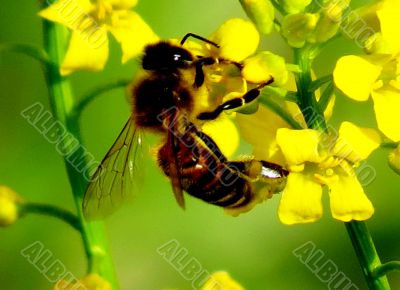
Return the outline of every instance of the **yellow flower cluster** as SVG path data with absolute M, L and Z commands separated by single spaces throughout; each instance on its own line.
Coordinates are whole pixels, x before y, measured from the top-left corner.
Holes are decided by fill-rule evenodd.
M 286 83 L 288 79 L 288 72 L 284 58 L 268 51 L 261 51 L 256 53 L 260 40 L 260 36 L 255 25 L 249 21 L 239 18 L 233 18 L 224 22 L 208 39 L 218 44 L 221 47 L 217 48 L 208 44 L 201 45 L 189 41 L 185 43 L 185 47 L 196 53 L 194 54 L 210 55 L 220 59 L 224 59 L 237 62 L 242 64 L 243 68 L 239 76 L 233 75 L 230 70 L 224 71 L 227 66 L 223 64 L 215 66 L 211 68 L 205 68 L 207 75 L 207 79 L 212 83 L 211 94 L 215 93 L 224 96 L 223 101 L 241 96 L 247 91 L 248 84 L 254 83 L 257 84 L 265 82 L 273 78 L 274 82 L 273 85 L 282 85 Z M 236 128 L 231 119 L 224 114 L 215 121 L 207 122 L 202 126 L 202 130 L 213 138 L 219 146 L 221 150 L 228 158 L 232 156 L 239 144 L 239 136 Z M 225 86 L 225 90 L 221 91 L 219 86 Z
M 377 11 L 373 11 L 378 19 L 380 26 L 380 31 L 370 37 L 365 44 L 367 55 L 350 55 L 342 57 L 338 60 L 334 72 L 334 78 L 336 86 L 351 99 L 358 101 L 366 101 L 371 96 L 374 103 L 375 114 L 378 127 L 387 137 L 396 142 L 400 141 L 400 115 L 398 111 L 400 107 L 400 39 L 398 29 L 400 22 L 400 18 L 398 14 L 400 10 L 400 2 L 395 0 L 385 0 L 380 3 Z
M 289 45 L 296 48 L 300 48 L 308 44 L 323 43 L 330 39 L 338 33 L 340 27 L 342 15 L 346 8 L 348 7 L 350 0 L 339 0 L 317 1 L 304 0 L 282 0 L 282 4 L 284 12 L 281 29 L 281 33 L 286 39 Z M 309 7 L 313 5 L 316 7 Z
M 357 168 L 381 143 L 379 135 L 372 129 L 360 128 L 349 122 L 342 122 L 337 134 L 307 129 L 298 103 L 281 98 L 280 107 L 299 123 L 303 130 L 295 130 L 281 117 L 260 104 L 254 115 L 231 114 L 237 119 L 243 137 L 253 146 L 255 158 L 285 165 L 290 172 L 278 211 L 279 219 L 286 224 L 312 222 L 318 220 L 322 214 L 321 196 L 324 188 L 329 188 L 330 206 L 333 217 L 341 221 L 362 220 L 368 219 L 375 212 L 372 204 L 364 193 L 361 180 L 357 179 Z M 275 26 L 275 10 L 270 1 L 240 0 L 241 4 L 252 21 L 236 18 L 225 21 L 208 39 L 218 44 L 218 48 L 210 44 L 188 41 L 183 45 L 197 55 L 212 56 L 222 61 L 218 65 L 203 67 L 206 75 L 205 95 L 220 94 L 217 102 L 242 95 L 251 87 L 273 79 L 273 86 L 296 93 L 295 74 L 301 72 L 299 67 L 287 65 L 284 58 L 269 51 L 257 51 L 260 40 L 260 33 L 269 34 Z M 60 0 L 39 13 L 42 17 L 63 24 L 72 30 L 71 40 L 61 70 L 64 75 L 78 69 L 100 70 L 104 67 L 108 54 L 108 31 L 112 34 L 122 46 L 124 62 L 140 53 L 145 45 L 159 40 L 151 29 L 132 9 L 138 1 L 132 0 Z M 399 0 L 386 0 L 377 6 L 376 16 L 379 21 L 381 30 L 365 42 L 367 55 L 357 56 L 345 56 L 338 60 L 333 74 L 335 85 L 352 99 L 365 102 L 371 94 L 373 98 L 378 127 L 387 137 L 396 142 L 400 141 L 400 115 L 396 113 L 400 105 L 400 72 L 399 68 L 400 42 L 397 31 L 400 21 L 396 13 L 400 8 Z M 350 1 L 327 0 L 319 4 L 309 0 L 285 0 L 279 1 L 281 18 L 278 29 L 289 45 L 298 49 L 309 46 L 316 46 L 330 39 L 338 33 L 344 12 Z M 202 129 L 214 139 L 228 157 L 233 155 L 239 143 L 239 135 L 231 118 L 223 114 L 216 122 L 205 123 Z M 233 75 L 222 60 L 228 60 L 242 65 L 239 75 Z M 329 104 L 323 108 L 325 117 L 331 115 L 334 102 L 333 92 L 328 95 Z M 398 154 L 391 157 L 392 165 L 398 164 Z M 74 18 L 66 11 L 80 11 Z M 320 97 L 319 90 L 315 89 L 316 103 Z M 202 106 L 209 105 L 209 99 Z
M 61 67 L 61 74 L 66 75 L 78 70 L 90 70 L 94 71 L 103 70 L 109 55 L 108 33 L 111 33 L 121 46 L 123 51 L 122 62 L 125 62 L 141 53 L 145 45 L 157 41 L 158 37 L 141 17 L 131 9 L 137 4 L 137 0 L 98 0 L 94 1 L 86 0 L 58 0 L 54 4 L 39 12 L 39 15 L 45 19 L 59 23 L 69 28 L 72 32 L 71 38 L 68 49 Z
M 287 185 L 282 194 L 282 198 L 278 212 L 280 220 L 286 224 L 313 222 L 320 218 L 322 214 L 322 205 L 321 200 L 322 186 L 326 185 L 329 189 L 330 203 L 332 215 L 336 219 L 347 222 L 353 220 L 364 220 L 370 218 L 374 211 L 373 206 L 364 193 L 361 183 L 357 178 L 356 167 L 364 160 L 380 145 L 379 135 L 373 129 L 360 128 L 349 122 L 343 122 L 337 136 L 330 136 L 312 129 L 294 130 L 282 128 L 277 130 L 277 142 L 286 160 L 288 168 L 291 172 L 288 178 Z

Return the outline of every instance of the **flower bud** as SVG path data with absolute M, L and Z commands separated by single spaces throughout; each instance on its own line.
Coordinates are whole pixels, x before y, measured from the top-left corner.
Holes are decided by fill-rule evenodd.
M 379 20 L 377 15 L 377 11 L 383 6 L 384 1 L 380 1 L 368 5 L 364 5 L 359 8 L 354 10 L 346 11 L 346 13 L 342 20 L 341 27 L 342 35 L 349 39 L 354 40 L 361 46 L 365 46 L 368 41 L 371 46 L 371 41 L 374 37 L 375 34 L 381 30 Z
M 332 0 L 324 4 L 320 12 L 320 15 L 312 40 L 309 39 L 309 41 L 314 42 L 324 42 L 328 40 L 334 36 L 339 30 L 343 15 L 343 11 L 347 8 L 349 4 L 349 0 Z
M 61 280 L 57 282 L 53 290 L 112 290 L 111 284 L 97 274 L 92 273 L 75 282 L 68 282 L 64 280 Z
M 0 226 L 8 226 L 14 223 L 15 223 L 18 218 L 19 214 L 18 213 L 18 205 L 21 201 L 20 197 L 11 188 L 4 186 L 0 185 Z
M 244 66 L 242 70 L 242 74 L 244 78 L 247 81 L 254 83 L 262 83 L 267 81 L 271 79 L 271 76 L 274 80 L 274 85 L 278 86 L 282 86 L 287 82 L 288 76 L 288 72 L 286 68 L 285 61 L 283 57 L 277 55 L 267 51 L 263 51 L 251 57 L 247 58 L 244 62 Z
M 390 152 L 388 157 L 389 165 L 393 171 L 400 175 L 400 144 L 396 149 L 391 152 Z
M 260 32 L 264 34 L 268 34 L 272 31 L 274 23 L 275 11 L 273 6 L 269 0 L 239 0 L 248 17 L 253 21 Z
M 311 35 L 315 28 L 318 21 L 318 15 L 309 13 L 299 13 L 285 16 L 283 20 L 281 30 L 283 35 L 287 40 L 289 44 L 293 47 L 299 48 L 303 47 L 307 40 Z
M 305 7 L 307 7 L 311 2 L 311 0 L 279 0 L 281 1 L 277 1 L 282 3 L 285 10 L 285 11 L 289 13 L 289 14 L 296 13 L 304 11 Z
M 202 287 L 201 290 L 217 290 L 221 289 L 228 290 L 244 290 L 244 288 L 234 280 L 232 279 L 228 273 L 223 271 L 219 271 L 212 274 L 206 282 Z

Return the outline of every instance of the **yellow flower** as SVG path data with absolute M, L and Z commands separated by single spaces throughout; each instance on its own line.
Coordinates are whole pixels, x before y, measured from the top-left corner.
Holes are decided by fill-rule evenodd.
M 400 106 L 400 40 L 397 28 L 400 26 L 400 19 L 397 12 L 400 11 L 400 1 L 387 0 L 378 6 L 377 15 L 380 22 L 381 32 L 376 34 L 367 41 L 367 51 L 371 54 L 362 56 L 351 55 L 340 58 L 337 63 L 334 72 L 334 80 L 337 87 L 349 97 L 357 101 L 365 101 L 371 96 L 373 100 L 376 119 L 378 127 L 386 136 L 394 141 L 400 141 L 400 115 L 397 110 Z
M 108 58 L 109 48 L 107 35 L 109 31 L 121 45 L 123 53 L 122 62 L 124 63 L 141 52 L 146 44 L 154 42 L 158 40 L 158 38 L 151 29 L 138 14 L 130 9 L 137 4 L 137 0 L 58 0 L 47 8 L 39 12 L 40 16 L 48 20 L 62 24 L 72 30 L 72 34 L 67 52 L 61 66 L 61 74 L 66 75 L 76 70 L 88 70 L 97 71 L 103 69 Z
M 18 208 L 17 204 L 21 202 L 21 198 L 10 188 L 5 186 L 0 185 L 0 226 L 8 226 L 14 223 L 15 223 L 18 218 L 19 214 L 18 213 Z
M 228 273 L 223 271 L 219 271 L 212 274 L 200 290 L 245 290 L 242 286 L 232 279 Z
M 251 115 L 237 114 L 236 118 L 240 133 L 240 136 L 250 144 L 253 145 L 253 154 L 257 159 L 264 160 L 282 165 L 284 164 L 284 158 L 280 150 L 276 141 L 276 133 L 279 128 L 293 128 L 284 119 L 264 105 L 260 105 L 257 112 Z M 294 103 L 277 97 L 274 100 L 276 104 L 288 113 L 293 119 L 297 121 L 302 128 L 307 128 L 306 123 L 299 107 Z M 294 73 L 290 73 L 285 76 L 287 80 L 283 87 L 285 89 L 291 91 L 296 91 L 296 85 Z M 334 94 L 330 100 L 328 105 L 324 113 L 324 117 L 328 120 L 331 116 L 335 101 Z M 280 85 L 283 84 L 279 81 L 284 79 L 278 77 L 277 70 L 274 71 L 269 68 L 265 68 L 265 71 L 261 71 L 258 75 L 266 75 L 266 72 L 271 71 L 271 73 Z M 320 97 L 320 93 L 318 89 L 315 94 L 318 101 Z M 261 67 L 256 69 L 253 73 L 257 72 Z
M 285 122 L 282 118 L 263 105 L 260 105 L 257 112 L 251 115 L 237 114 L 236 117 L 237 122 L 240 132 L 240 136 L 250 144 L 254 146 L 253 151 L 253 155 L 260 160 L 264 160 L 282 165 L 284 164 L 284 158 L 275 139 L 277 128 L 290 128 L 290 125 Z
M 259 44 L 260 37 L 256 28 L 252 22 L 239 18 L 233 18 L 226 21 L 210 36 L 210 39 L 221 47 L 217 48 L 208 44 L 210 54 L 216 57 L 222 58 L 238 62 L 242 61 L 255 52 Z
M 239 18 L 233 18 L 226 21 L 208 38 L 218 44 L 219 48 L 205 43 L 189 40 L 185 42 L 184 47 L 188 49 L 195 55 L 212 56 L 218 59 L 224 59 L 237 62 L 241 62 L 256 51 L 258 46 L 260 37 L 258 32 L 254 25 L 249 21 Z M 227 100 L 241 96 L 245 94 L 247 90 L 247 84 L 241 75 L 239 68 L 232 64 L 223 62 L 212 65 L 203 67 L 205 78 L 204 85 L 198 89 L 196 106 L 194 109 L 194 116 L 202 112 L 209 111 Z M 221 114 L 220 117 L 213 121 L 200 124 L 202 130 L 212 138 L 217 144 L 225 155 L 229 158 L 233 155 L 239 144 L 239 136 L 235 125 L 230 117 L 225 114 Z M 193 74 L 187 74 L 183 73 L 188 83 L 193 83 Z
M 63 280 L 58 281 L 53 290 L 112 290 L 111 284 L 109 282 L 105 280 L 97 274 L 90 274 L 77 281 L 72 283 L 67 281 Z
M 353 220 L 365 220 L 371 217 L 374 211 L 373 206 L 363 191 L 362 185 L 357 178 L 357 165 L 368 157 L 372 151 L 376 149 L 380 143 L 379 135 L 373 129 L 360 128 L 349 122 L 343 122 L 337 136 L 330 136 L 311 129 L 294 130 L 284 128 L 277 130 L 277 142 L 287 162 L 287 167 L 290 172 L 286 186 L 283 192 L 278 212 L 280 220 L 285 224 L 290 224 L 314 222 L 322 216 L 322 205 L 321 200 L 322 186 L 326 185 L 329 189 L 331 215 L 336 219 L 347 222 Z

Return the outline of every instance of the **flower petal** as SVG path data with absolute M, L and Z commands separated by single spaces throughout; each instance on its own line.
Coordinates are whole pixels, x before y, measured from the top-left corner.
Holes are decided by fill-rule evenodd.
M 286 67 L 284 58 L 278 55 L 272 53 L 268 51 L 264 51 L 259 53 L 244 60 L 242 74 L 245 79 L 250 82 L 256 83 L 260 83 L 265 82 L 273 78 L 274 82 L 273 84 L 277 86 L 283 86 L 287 82 L 288 78 L 288 72 Z
M 108 57 L 108 41 L 106 31 L 104 27 L 97 27 L 100 29 L 92 30 L 89 36 L 82 35 L 82 33 L 77 31 L 73 32 L 70 40 L 69 47 L 61 67 L 61 74 L 67 75 L 76 70 L 85 70 L 98 71 L 103 69 Z
M 219 271 L 212 274 L 206 282 L 201 288 L 200 290 L 217 290 L 221 289 L 228 290 L 244 290 L 244 288 L 234 280 L 232 279 L 228 273 L 223 271 Z
M 238 18 L 234 18 L 228 20 L 221 25 L 216 32 L 211 35 L 210 39 L 219 45 L 220 48 L 211 47 L 211 52 L 219 56 L 220 57 L 239 62 L 243 60 L 255 52 L 258 46 L 260 38 L 259 34 L 254 24 L 246 20 Z
M 330 190 L 330 204 L 332 216 L 336 219 L 346 222 L 353 220 L 365 220 L 370 218 L 374 212 L 374 209 L 372 204 L 365 194 L 361 185 L 355 175 L 340 174 L 338 179 L 331 179 L 334 181 L 328 185 Z
M 337 156 L 351 161 L 355 163 L 368 158 L 368 157 L 375 149 L 379 147 L 381 140 L 378 132 L 373 129 L 367 128 L 362 128 L 358 127 L 350 122 L 343 122 L 340 127 L 339 132 L 339 136 L 333 149 L 333 153 Z
M 369 62 L 360 56 L 349 55 L 340 58 L 337 62 L 333 74 L 335 83 L 338 88 L 349 97 L 357 101 L 365 101 L 367 100 L 372 89 L 381 72 L 382 68 Z
M 321 162 L 323 158 L 318 151 L 318 146 L 320 138 L 321 133 L 315 130 L 310 129 L 298 130 L 293 130 L 284 128 L 280 128 L 277 132 L 277 142 L 281 150 L 287 161 L 288 165 L 298 165 L 303 163 L 307 161 L 317 163 Z
M 323 210 L 321 201 L 322 191 L 322 187 L 317 183 L 313 181 L 311 176 L 293 172 L 289 174 L 286 186 L 283 192 L 278 211 L 279 217 L 282 223 L 287 224 L 292 224 L 313 222 L 319 219 L 322 215 Z
M 372 92 L 372 96 L 374 103 L 374 108 L 378 126 L 379 130 L 384 133 L 387 137 L 396 142 L 400 141 L 400 116 L 399 112 L 400 104 L 400 91 L 391 87 L 387 86 L 383 88 Z
M 399 36 L 398 27 L 400 27 L 400 19 L 398 13 L 400 10 L 400 2 L 397 0 L 384 0 L 381 8 L 377 11 L 377 15 L 380 21 L 380 25 L 383 38 L 389 45 L 393 54 L 399 52 L 400 48 L 400 40 Z
M 122 59 L 122 63 L 124 63 L 130 59 L 140 54 L 143 50 L 146 45 L 160 40 L 147 23 L 136 13 L 132 11 L 114 11 L 113 16 L 112 23 L 109 29 L 119 43 L 121 44 L 123 53 Z
M 253 146 L 253 154 L 256 159 L 261 160 L 267 160 L 279 164 L 285 164 L 285 159 L 280 151 L 276 139 L 276 131 L 280 128 L 290 128 L 290 125 L 284 121 L 281 117 L 263 105 L 260 105 L 257 112 L 251 115 L 237 114 L 236 119 L 240 132 L 240 136 L 248 143 Z
M 108 4 L 112 5 L 113 9 L 129 9 L 137 5 L 138 1 L 139 0 L 105 0 Z
M 76 29 L 82 22 L 87 20 L 91 20 L 91 22 L 95 22 L 88 14 L 92 9 L 93 6 L 89 0 L 60 0 L 42 10 L 37 14 L 40 16 L 48 20 L 62 24 L 71 29 Z
M 290 127 L 283 119 L 269 109 L 264 106 L 260 105 L 258 111 L 255 113 L 250 115 L 236 114 L 236 120 L 240 131 L 240 135 L 245 141 L 253 146 L 253 154 L 256 159 L 261 160 L 266 160 L 283 165 L 285 160 L 280 150 L 276 141 L 276 132 L 278 128 Z
M 238 131 L 235 125 L 230 118 L 223 114 L 218 118 L 210 122 L 206 122 L 202 127 L 202 131 L 211 137 L 216 143 L 221 151 L 228 159 L 233 156 L 239 145 L 240 138 L 239 137 Z

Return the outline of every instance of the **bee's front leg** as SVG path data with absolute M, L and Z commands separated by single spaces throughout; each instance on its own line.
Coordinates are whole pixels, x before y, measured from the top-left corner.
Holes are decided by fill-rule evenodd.
M 270 84 L 274 81 L 272 77 L 271 78 L 271 79 L 266 82 L 259 85 L 257 87 L 250 90 L 246 92 L 243 96 L 229 100 L 225 102 L 218 106 L 215 110 L 207 112 L 203 112 L 198 115 L 196 119 L 203 120 L 213 120 L 217 118 L 223 111 L 239 108 L 253 101 L 259 96 L 260 92 L 261 89 L 265 86 Z

